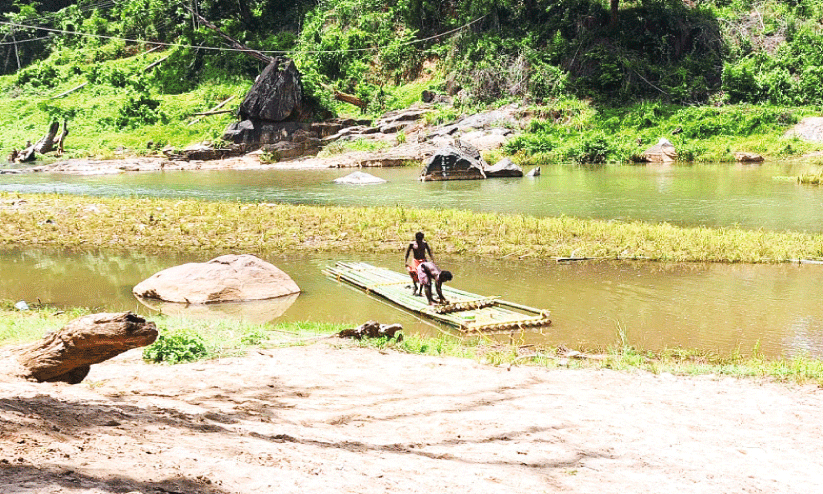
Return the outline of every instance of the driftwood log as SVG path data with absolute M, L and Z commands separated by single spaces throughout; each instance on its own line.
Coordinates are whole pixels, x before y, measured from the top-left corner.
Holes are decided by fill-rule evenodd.
M 40 382 L 64 382 L 76 384 L 82 381 L 90 371 L 90 366 L 102 362 L 131 349 L 151 344 L 157 337 L 156 325 L 130 312 L 121 313 L 102 313 L 85 316 L 72 321 L 60 330 L 47 334 L 41 341 L 16 351 L 18 361 L 26 371 L 25 377 Z
M 385 337 L 389 339 L 395 338 L 399 342 L 403 340 L 402 329 L 402 325 L 398 324 L 393 324 L 389 325 L 381 324 L 375 321 L 368 321 L 359 327 L 352 329 L 346 329 L 339 332 L 337 336 L 341 338 L 352 338 L 360 340 L 365 337 L 370 338 L 374 338 Z
M 34 144 L 28 143 L 27 147 L 15 155 L 15 162 L 27 162 L 36 160 L 36 154 L 44 154 L 57 149 L 59 154 L 62 154 L 65 138 L 68 134 L 67 125 L 64 121 L 62 134 L 58 138 L 57 136 L 60 126 L 58 121 L 52 122 L 48 131 L 43 137 Z

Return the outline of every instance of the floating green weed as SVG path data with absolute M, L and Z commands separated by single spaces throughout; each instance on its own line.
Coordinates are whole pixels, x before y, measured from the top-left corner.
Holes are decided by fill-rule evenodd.
M 794 232 L 753 231 L 736 228 L 677 227 L 669 224 L 588 220 L 565 217 L 549 218 L 452 210 L 425 210 L 399 207 L 336 207 L 209 202 L 192 200 L 105 198 L 0 193 L 0 206 L 13 203 L 15 207 L 0 207 L 0 244 L 19 245 L 47 245 L 92 248 L 133 249 L 160 252 L 167 250 L 221 253 L 241 251 L 262 255 L 292 251 L 335 252 L 397 252 L 405 247 L 401 239 L 416 230 L 437 231 L 442 252 L 456 254 L 469 252 L 479 257 L 506 257 L 514 255 L 538 259 L 577 256 L 593 258 L 728 262 L 781 262 L 794 259 L 817 259 L 823 257 L 823 235 Z

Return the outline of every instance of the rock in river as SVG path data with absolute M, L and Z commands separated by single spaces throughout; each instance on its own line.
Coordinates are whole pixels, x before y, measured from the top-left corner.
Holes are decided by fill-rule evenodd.
M 345 176 L 335 179 L 333 183 L 341 184 L 362 185 L 381 184 L 387 181 L 364 172 L 355 172 Z
M 494 165 L 483 168 L 487 178 L 506 177 L 523 177 L 523 171 L 521 167 L 516 164 L 509 158 L 504 158 Z
M 205 263 L 190 263 L 166 269 L 157 273 L 135 286 L 133 292 L 137 297 L 183 303 L 196 304 L 270 299 L 300 292 L 300 288 L 296 284 L 288 275 L 273 265 L 254 256 L 244 254 L 221 256 Z

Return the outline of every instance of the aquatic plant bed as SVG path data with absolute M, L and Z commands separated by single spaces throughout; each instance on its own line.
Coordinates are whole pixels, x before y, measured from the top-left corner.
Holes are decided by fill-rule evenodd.
M 823 261 L 823 234 L 742 230 L 738 228 L 679 227 L 666 223 L 603 221 L 568 217 L 542 218 L 516 214 L 479 213 L 451 209 L 433 210 L 398 207 L 342 207 L 141 198 L 84 197 L 53 194 L 23 194 L 2 192 L 0 196 L 0 246 L 52 246 L 88 249 L 136 250 L 152 253 L 169 251 L 219 254 L 243 252 L 263 256 L 275 253 L 303 251 L 320 252 L 402 252 L 415 231 L 436 232 L 438 252 L 447 255 L 506 258 L 550 259 L 565 258 L 639 259 L 658 261 L 689 261 L 771 263 L 802 259 Z
M 547 326 L 551 324 L 549 311 L 529 307 L 501 300 L 495 297 L 487 297 L 463 291 L 447 286 L 441 288 L 449 304 L 430 306 L 425 297 L 412 295 L 410 276 L 362 262 L 339 262 L 333 267 L 327 268 L 324 272 L 340 281 L 344 281 L 365 289 L 367 293 L 375 293 L 406 309 L 455 327 L 464 333 L 486 333 Z

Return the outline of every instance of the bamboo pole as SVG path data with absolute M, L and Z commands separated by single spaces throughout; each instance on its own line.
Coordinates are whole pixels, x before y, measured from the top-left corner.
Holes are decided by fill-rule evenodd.
M 189 126 L 194 124 L 201 120 L 205 114 L 216 114 L 211 112 L 218 110 L 224 106 L 229 102 L 235 98 L 234 94 L 227 99 L 223 101 L 200 117 L 195 119 L 187 124 Z M 228 110 L 225 112 L 229 112 L 232 110 Z

